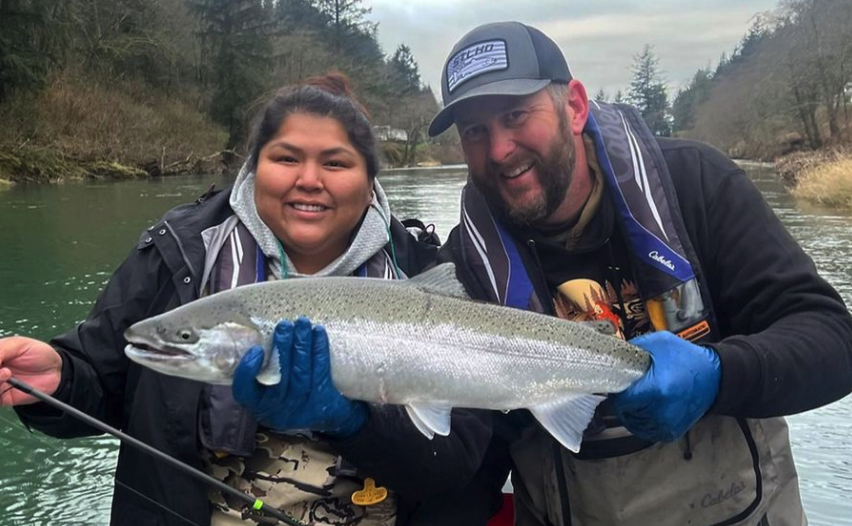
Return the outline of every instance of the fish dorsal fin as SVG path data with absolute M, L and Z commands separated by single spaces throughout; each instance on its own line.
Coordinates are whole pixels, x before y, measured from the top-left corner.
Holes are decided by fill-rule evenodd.
M 435 434 L 446 436 L 450 433 L 451 412 L 451 408 L 443 406 L 436 406 L 425 404 L 407 404 L 405 408 L 410 418 L 420 432 L 431 440 Z
M 551 402 L 528 408 L 544 428 L 559 442 L 566 448 L 575 453 L 579 451 L 584 431 L 592 420 L 596 408 L 600 402 L 604 400 L 604 396 L 588 394 L 572 394 Z
M 465 299 L 471 299 L 456 276 L 455 267 L 454 263 L 445 263 L 436 266 L 429 270 L 400 283 L 416 287 L 421 290 L 435 294 Z

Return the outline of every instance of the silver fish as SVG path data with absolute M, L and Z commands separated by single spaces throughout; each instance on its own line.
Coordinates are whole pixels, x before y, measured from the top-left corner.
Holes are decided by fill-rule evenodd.
M 529 409 L 546 429 L 567 448 L 578 452 L 582 436 L 603 394 L 622 391 L 647 370 L 650 359 L 645 351 L 586 325 L 539 314 L 470 300 L 457 280 L 453 264 L 444 264 L 407 281 L 343 277 L 303 278 L 248 285 L 208 296 L 147 320 L 136 323 L 125 332 L 127 357 L 161 373 L 217 384 L 230 384 L 239 360 L 251 345 L 261 345 L 266 351 L 265 365 L 257 380 L 269 386 L 281 381 L 277 353 L 270 352 L 273 330 L 278 320 L 307 316 L 313 323 L 325 325 L 330 340 L 332 381 L 340 392 L 351 399 L 405 406 L 414 424 L 428 437 L 450 433 L 450 411 L 454 407 L 500 410 Z

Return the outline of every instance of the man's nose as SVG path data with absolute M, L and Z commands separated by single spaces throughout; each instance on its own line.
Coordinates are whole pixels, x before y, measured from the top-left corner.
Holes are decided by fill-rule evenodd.
M 489 137 L 489 160 L 496 163 L 501 163 L 511 156 L 516 149 L 516 145 L 514 140 L 514 136 L 511 131 L 500 126 L 495 126 L 490 130 Z

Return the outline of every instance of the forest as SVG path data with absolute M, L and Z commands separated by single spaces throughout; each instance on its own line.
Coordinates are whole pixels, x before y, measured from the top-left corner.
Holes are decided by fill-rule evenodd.
M 601 89 L 593 97 L 612 102 L 626 102 L 639 108 L 650 128 L 658 135 L 693 138 L 710 143 L 736 158 L 770 161 L 795 151 L 842 151 L 850 148 L 850 110 L 852 106 L 852 2 L 833 0 L 782 0 L 774 10 L 756 14 L 748 31 L 729 53 L 723 53 L 715 65 L 703 65 L 672 97 L 670 88 L 679 79 L 667 79 L 659 66 L 660 58 L 649 44 L 633 57 L 631 84 L 611 97 Z
M 369 20 L 370 10 L 359 0 L 69 0 L 46 2 L 39 0 L 0 0 L 0 180 L 47 181 L 86 177 L 154 175 L 216 169 L 240 163 L 249 127 L 260 103 L 279 87 L 332 70 L 341 70 L 351 77 L 356 94 L 369 109 L 373 123 L 405 130 L 408 140 L 382 145 L 389 165 L 409 165 L 424 157 L 425 128 L 438 106 L 430 88 L 422 84 L 418 66 L 405 44 L 386 55 L 376 40 L 377 25 Z M 431 148 L 441 156 L 439 143 Z
M 336 69 L 349 75 L 360 98 L 370 110 L 373 123 L 406 131 L 407 140 L 382 143 L 386 167 L 462 161 L 455 133 L 427 141 L 425 129 L 438 106 L 436 93 L 422 81 L 417 61 L 404 43 L 391 52 L 382 49 L 377 39 L 377 26 L 363 0 L 69 0 L 46 2 L 39 0 L 0 0 L 0 180 L 47 181 L 103 176 L 120 177 L 228 169 L 241 162 L 248 129 L 261 101 L 281 86 Z M 631 84 L 611 97 L 599 89 L 594 98 L 637 105 L 654 133 L 706 140 L 735 158 L 771 161 L 782 158 L 806 159 L 781 170 L 795 174 L 805 164 L 820 163 L 821 156 L 796 152 L 818 152 L 845 159 L 852 144 L 850 109 L 852 101 L 852 2 L 843 0 L 781 0 L 775 9 L 754 16 L 750 30 L 716 64 L 701 65 L 691 79 L 665 79 L 652 44 L 635 54 Z
M 729 56 L 722 56 L 715 68 L 707 67 L 698 69 L 688 85 L 675 96 L 671 109 L 673 133 L 709 142 L 737 157 L 767 160 L 798 150 L 845 149 L 852 141 L 850 123 L 852 104 L 852 2 L 832 0 L 784 0 L 776 10 L 756 16 L 751 28 Z

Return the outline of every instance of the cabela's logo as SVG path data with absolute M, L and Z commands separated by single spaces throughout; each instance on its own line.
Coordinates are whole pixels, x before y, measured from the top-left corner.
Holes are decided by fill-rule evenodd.
M 719 489 L 718 492 L 713 492 L 705 494 L 701 502 L 701 507 L 706 508 L 718 505 L 735 497 L 746 489 L 746 484 L 742 482 L 733 481 L 730 486 L 724 489 Z
M 651 251 L 648 256 L 652 259 L 656 261 L 666 267 L 673 271 L 675 270 L 675 266 L 672 261 L 667 259 L 661 254 L 657 251 Z

